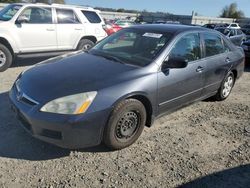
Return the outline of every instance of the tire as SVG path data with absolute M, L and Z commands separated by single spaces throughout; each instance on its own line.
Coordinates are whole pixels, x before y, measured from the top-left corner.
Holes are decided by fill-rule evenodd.
M 80 40 L 80 41 L 77 47 L 77 50 L 81 50 L 86 51 L 93 47 L 94 46 L 94 42 L 90 41 L 92 40 L 87 39 L 84 39 Z
M 0 45 L 0 72 L 2 72 L 6 70 L 11 66 L 13 59 L 13 57 L 9 49 L 5 46 L 1 44 Z
M 235 81 L 235 79 L 234 74 L 230 71 L 224 79 L 217 93 L 214 97 L 214 99 L 218 101 L 222 101 L 226 99 L 230 94 L 234 85 Z
M 116 150 L 124 148 L 129 146 L 135 142 L 139 137 L 141 134 L 146 123 L 146 111 L 144 105 L 139 101 L 135 99 L 127 99 L 118 104 L 114 109 L 105 128 L 103 137 L 103 141 L 105 145 L 114 150 Z

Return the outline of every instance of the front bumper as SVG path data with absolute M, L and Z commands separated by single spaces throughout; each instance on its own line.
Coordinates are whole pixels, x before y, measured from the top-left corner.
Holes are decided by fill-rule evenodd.
M 33 106 L 17 99 L 17 92 L 14 87 L 10 91 L 9 95 L 11 103 L 11 107 L 24 128 L 33 136 L 43 141 L 56 145 L 60 147 L 71 149 L 77 149 L 95 146 L 101 144 L 102 138 L 103 130 L 109 116 L 111 109 L 107 109 L 99 112 L 88 113 L 81 115 L 65 115 L 46 113 L 39 111 L 40 107 Z

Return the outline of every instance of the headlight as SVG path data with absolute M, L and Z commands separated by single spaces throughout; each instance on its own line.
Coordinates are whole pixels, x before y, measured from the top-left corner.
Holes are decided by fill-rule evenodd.
M 43 106 L 40 110 L 43 112 L 47 112 L 61 114 L 81 114 L 85 112 L 87 112 L 86 111 L 93 101 L 97 93 L 98 92 L 95 91 L 91 92 L 81 93 L 79 94 L 67 96 L 60 98 L 54 100 L 49 102 Z

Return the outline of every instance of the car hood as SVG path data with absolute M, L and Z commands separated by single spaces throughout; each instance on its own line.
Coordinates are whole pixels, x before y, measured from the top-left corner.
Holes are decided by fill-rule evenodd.
M 47 102 L 56 98 L 79 93 L 84 92 L 93 91 L 97 91 L 115 84 L 125 80 L 128 80 L 135 76 L 139 76 L 134 71 L 141 69 L 138 67 L 126 64 L 123 64 L 106 59 L 102 57 L 93 55 L 86 53 L 80 53 L 66 56 L 62 56 L 43 62 L 24 72 L 21 77 L 19 82 L 19 86 L 24 93 L 33 99 L 39 102 Z M 131 72 L 128 74 L 126 73 Z

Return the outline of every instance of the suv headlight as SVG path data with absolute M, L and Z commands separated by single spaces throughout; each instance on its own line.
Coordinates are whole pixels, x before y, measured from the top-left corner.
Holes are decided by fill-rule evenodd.
M 83 93 L 67 96 L 60 98 L 54 100 L 49 102 L 43 106 L 39 111 L 46 112 L 61 114 L 81 114 L 85 112 L 87 112 L 86 111 L 93 101 L 98 92 L 95 91 L 91 91 L 93 92 L 89 92 Z

